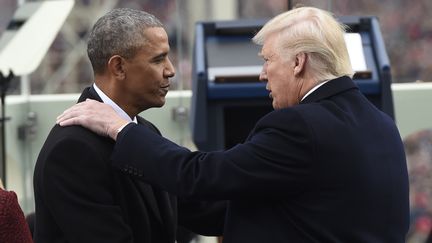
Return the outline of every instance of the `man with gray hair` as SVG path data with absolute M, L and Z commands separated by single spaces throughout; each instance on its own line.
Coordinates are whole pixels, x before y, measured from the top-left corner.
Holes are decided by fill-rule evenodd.
M 285 12 L 269 21 L 252 40 L 263 46 L 260 55 L 265 61 L 259 78 L 266 83 L 274 110 L 259 120 L 245 142 L 226 151 L 204 152 L 192 152 L 152 133 L 149 129 L 120 119 L 108 106 L 95 101 L 83 102 L 65 111 L 58 119 L 60 125 L 79 124 L 112 138 L 116 143 L 112 158 L 114 166 L 129 175 L 158 186 L 176 195 L 229 200 L 223 235 L 224 243 L 303 242 L 354 243 L 403 243 L 408 229 L 409 219 L 408 181 L 406 163 L 403 145 L 394 121 L 368 101 L 351 79 L 353 73 L 344 39 L 344 27 L 328 12 L 312 7 L 302 7 Z M 134 175 L 133 170 L 141 171 L 140 175 Z M 95 115 L 88 111 L 97 109 Z
M 136 179 L 124 176 L 118 171 L 111 167 L 111 154 L 115 145 L 113 141 L 79 126 L 63 127 L 55 125 L 49 134 L 40 152 L 34 171 L 34 186 L 36 210 L 35 243 L 67 242 L 72 243 L 175 243 L 178 222 L 203 234 L 221 235 L 225 207 L 218 207 L 211 215 L 199 210 L 200 203 L 188 203 L 178 202 L 176 197 Z M 157 136 L 161 136 L 157 128 L 151 123 L 137 114 L 149 108 L 163 106 L 170 83 L 170 78 L 174 76 L 175 70 L 168 56 L 170 49 L 167 34 L 159 20 L 152 15 L 143 11 L 128 9 L 115 9 L 102 17 L 95 23 L 88 40 L 88 55 L 94 70 L 94 84 L 84 90 L 78 102 L 93 99 L 108 105 L 123 119 L 148 129 Z M 132 173 L 140 175 L 140 171 L 130 168 Z M 201 215 L 206 215 L 206 220 L 199 220 Z

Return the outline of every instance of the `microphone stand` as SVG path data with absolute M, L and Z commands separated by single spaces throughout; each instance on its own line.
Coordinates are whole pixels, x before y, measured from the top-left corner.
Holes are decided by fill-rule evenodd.
M 14 77 L 13 71 L 9 71 L 9 75 L 7 76 L 3 76 L 3 74 L 0 70 L 0 88 L 1 110 L 0 122 L 1 130 L 1 145 L 0 149 L 1 153 L 0 170 L 0 177 L 2 180 L 5 187 L 6 185 L 6 140 L 5 142 L 6 134 L 6 128 L 5 130 L 6 121 L 10 119 L 10 118 L 5 116 L 5 97 L 11 81 Z

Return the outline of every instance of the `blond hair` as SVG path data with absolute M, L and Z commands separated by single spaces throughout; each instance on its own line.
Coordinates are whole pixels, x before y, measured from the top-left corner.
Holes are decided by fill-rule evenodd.
M 279 35 L 277 47 L 282 56 L 289 58 L 300 53 L 304 53 L 308 54 L 308 64 L 311 71 L 311 75 L 317 80 L 327 80 L 342 76 L 353 76 L 353 72 L 344 38 L 346 26 L 338 22 L 331 13 L 314 7 L 299 7 L 281 14 L 275 17 L 268 22 L 263 27 L 253 38 L 253 42 L 262 46 L 267 37 L 274 34 Z

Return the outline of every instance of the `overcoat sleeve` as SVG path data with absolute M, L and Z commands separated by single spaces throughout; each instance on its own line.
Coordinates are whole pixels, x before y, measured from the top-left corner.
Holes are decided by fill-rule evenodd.
M 299 192 L 309 185 L 308 181 L 311 180 L 311 163 L 314 153 L 313 135 L 305 121 L 294 111 L 275 111 L 260 120 L 246 142 L 226 151 L 204 152 L 193 152 L 153 133 L 144 127 L 131 124 L 125 127 L 118 137 L 112 157 L 113 165 L 129 175 L 136 176 L 149 183 L 158 186 L 171 193 L 182 196 L 221 200 L 238 198 L 267 196 L 274 197 L 285 197 Z

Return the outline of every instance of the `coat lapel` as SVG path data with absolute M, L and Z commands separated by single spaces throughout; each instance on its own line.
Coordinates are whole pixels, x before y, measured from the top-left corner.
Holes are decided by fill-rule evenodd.
M 166 230 L 165 234 L 166 233 L 169 239 L 175 240 L 176 231 L 176 227 L 172 227 L 177 225 L 176 218 L 177 206 L 175 197 L 171 196 L 166 192 L 158 189 L 153 189 L 152 191 L 154 196 L 152 201 L 157 209 L 155 212 L 158 212 L 158 215 Z M 160 133 L 154 125 L 141 117 L 137 116 L 138 123 L 148 128 L 156 133 L 160 135 Z
M 157 194 L 157 190 L 155 190 L 149 185 L 143 182 L 136 179 L 132 178 L 137 185 L 144 199 L 148 205 L 149 207 L 149 211 L 154 214 L 155 218 L 162 224 L 164 223 L 164 220 L 161 215 L 161 212 L 166 209 L 161 205 L 156 196 Z M 146 121 L 146 120 L 138 116 L 137 117 L 138 124 L 142 125 L 147 126 Z
M 91 87 L 86 87 L 83 91 L 81 95 L 78 100 L 78 103 L 85 101 L 87 98 L 96 100 L 100 102 L 102 102 L 102 100 L 99 96 L 96 91 L 93 87 L 94 86 L 89 86 Z

